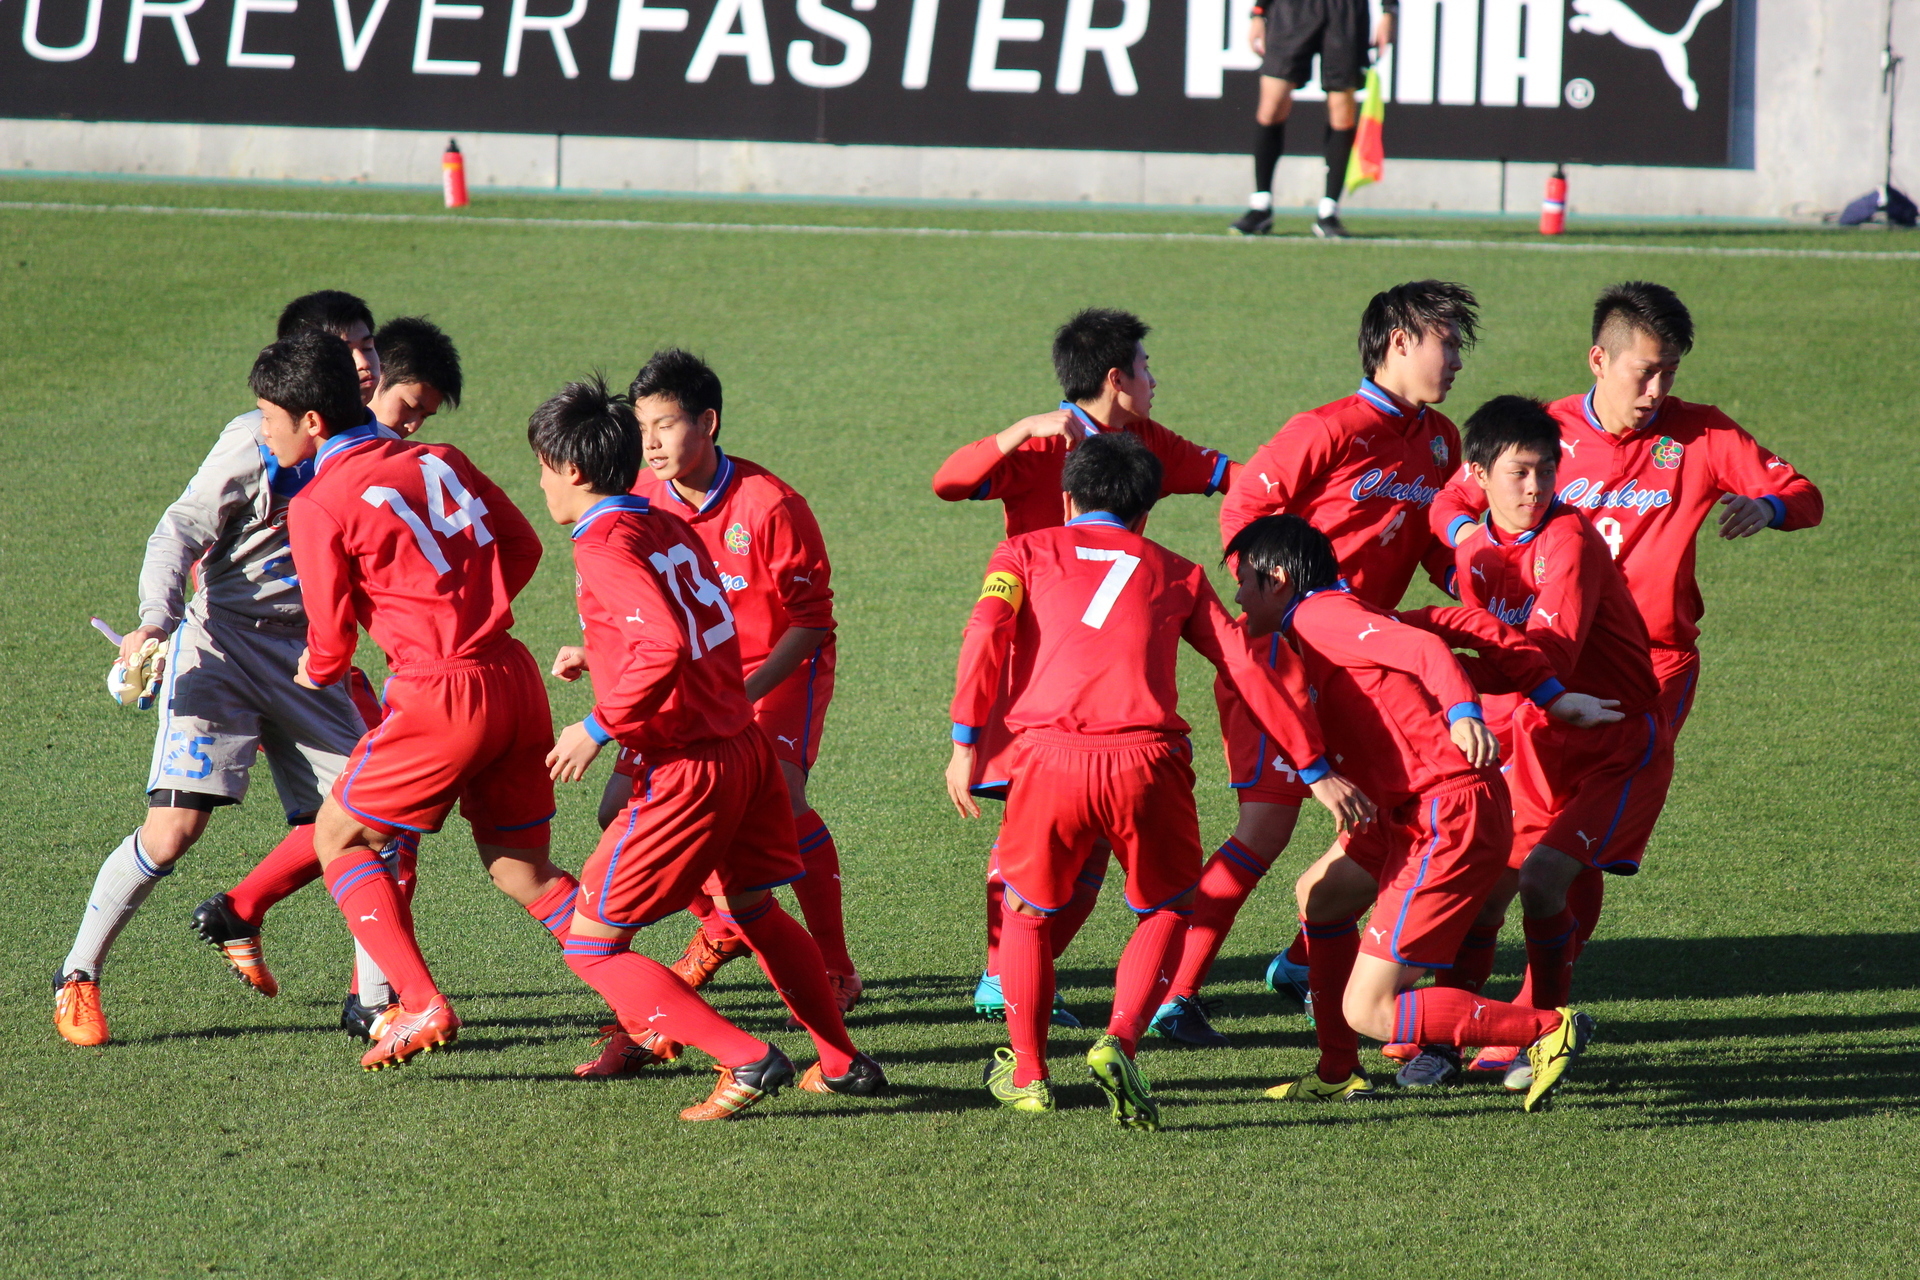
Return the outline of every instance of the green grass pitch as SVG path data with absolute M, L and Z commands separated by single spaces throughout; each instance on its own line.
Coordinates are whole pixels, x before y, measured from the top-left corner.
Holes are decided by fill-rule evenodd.
M 0 203 L 0 898 L 7 906 L 0 1013 L 0 1273 L 24 1275 L 1430 1275 L 1889 1274 L 1920 1254 L 1912 1207 L 1920 1053 L 1916 619 L 1914 335 L 1920 332 L 1920 262 L 1901 258 L 1675 253 L 1671 249 L 1900 250 L 1899 239 L 1762 228 L 1594 227 L 1547 254 L 1512 223 L 1353 218 L 1392 244 L 810 234 L 558 226 L 493 217 L 1129 232 L 1218 232 L 1217 215 L 494 196 L 455 221 L 295 220 L 21 208 L 54 202 L 437 214 L 431 193 L 7 179 Z M 1586 311 L 1599 285 L 1636 276 L 1669 282 L 1693 307 L 1701 331 L 1679 391 L 1721 405 L 1823 485 L 1828 519 L 1817 531 L 1701 544 L 1706 668 L 1667 812 L 1640 878 L 1613 884 L 1607 916 L 1576 981 L 1600 1038 L 1548 1115 L 1484 1085 L 1336 1111 L 1271 1104 L 1259 1090 L 1312 1064 L 1306 1023 L 1258 985 L 1262 963 L 1291 932 L 1290 879 L 1329 835 L 1317 809 L 1229 942 L 1215 977 L 1230 1052 L 1143 1051 L 1169 1124 L 1158 1136 L 1112 1130 L 1075 1061 L 1093 1032 L 1055 1037 L 1066 1111 L 1041 1121 L 995 1111 L 977 1084 L 997 1030 L 970 1017 L 987 826 L 956 819 L 940 788 L 954 652 L 999 522 L 998 505 L 938 503 L 927 480 L 949 449 L 1056 401 L 1045 350 L 1053 327 L 1082 304 L 1125 305 L 1148 318 L 1163 422 L 1243 459 L 1291 413 L 1351 391 L 1357 314 L 1378 287 L 1433 275 L 1465 280 L 1483 299 L 1486 332 L 1446 407 L 1457 419 L 1495 392 L 1559 395 L 1583 387 Z M 655 346 L 680 342 L 708 354 L 728 384 L 727 447 L 772 467 L 811 498 L 835 559 L 842 671 L 813 795 L 843 849 L 851 943 L 869 986 L 851 1028 L 899 1085 L 874 1102 L 784 1094 L 739 1124 L 684 1126 L 675 1117 L 713 1078 L 697 1064 L 608 1085 L 572 1078 L 602 1011 L 536 926 L 487 886 L 458 821 L 422 849 L 421 940 L 469 1026 L 456 1051 L 370 1077 L 333 1027 L 350 953 L 332 904 L 309 888 L 269 919 L 267 951 L 287 990 L 273 1002 L 248 993 L 185 928 L 189 909 L 239 876 L 283 830 L 264 774 L 246 806 L 226 812 L 120 939 L 105 980 L 114 1044 L 79 1052 L 52 1033 L 49 988 L 100 860 L 140 819 L 152 719 L 111 705 L 91 613 L 128 626 L 143 540 L 229 415 L 251 406 L 243 378 L 284 300 L 328 285 L 360 292 L 380 315 L 430 313 L 462 347 L 470 398 L 425 433 L 462 447 L 540 520 L 550 557 L 518 607 L 518 634 L 541 656 L 576 636 L 563 532 L 545 521 L 523 432 L 527 412 L 562 381 L 599 366 L 623 382 Z M 1061 970 L 1069 1005 L 1098 1022 L 1128 919 L 1110 892 Z M 1210 847 L 1233 821 L 1198 664 L 1185 670 Z M 758 974 L 734 966 L 712 988 L 721 1009 L 807 1060 Z M 1155 513 L 1151 533 L 1193 558 L 1216 554 L 1215 501 L 1181 498 Z M 562 797 L 555 856 L 575 868 L 590 849 L 602 765 Z M 676 955 L 688 929 L 670 921 L 642 937 L 652 955 Z M 556 717 L 580 715 L 583 691 L 554 686 Z M 1506 948 L 1494 989 L 1512 991 L 1519 954 Z

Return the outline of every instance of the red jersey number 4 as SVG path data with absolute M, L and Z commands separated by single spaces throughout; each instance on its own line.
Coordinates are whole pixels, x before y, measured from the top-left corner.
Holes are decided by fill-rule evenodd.
M 431 529 L 398 490 L 384 486 L 371 486 L 362 493 L 363 500 L 373 507 L 388 506 L 410 530 L 422 555 L 439 575 L 447 574 L 451 567 L 435 534 L 452 537 L 469 528 L 478 545 L 488 545 L 493 539 L 483 520 L 488 512 L 484 502 L 469 494 L 451 467 L 437 455 L 423 451 L 419 460 L 423 475 L 426 503 Z
M 685 617 L 692 659 L 697 660 L 736 635 L 734 618 L 723 593 L 702 571 L 700 559 L 693 550 L 683 543 L 676 543 L 666 553 L 654 552 L 649 555 L 650 564 L 662 578 Z M 705 627 L 696 613 L 696 605 L 709 606 L 718 612 L 719 621 Z M 683 586 L 683 573 L 689 585 Z

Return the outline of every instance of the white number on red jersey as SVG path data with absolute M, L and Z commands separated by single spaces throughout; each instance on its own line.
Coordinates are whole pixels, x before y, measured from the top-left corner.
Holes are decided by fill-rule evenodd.
M 1394 537 L 1406 521 L 1407 513 L 1406 508 L 1400 508 L 1380 534 L 1379 541 L 1380 545 L 1384 546 L 1391 542 Z
M 1595 522 L 1595 527 L 1609 547 L 1612 557 L 1617 560 L 1624 542 L 1624 535 L 1622 526 L 1618 519 L 1611 517 L 1602 517 Z
M 1118 597 L 1141 562 L 1141 558 L 1118 550 L 1075 547 L 1078 560 L 1111 562 L 1111 566 L 1092 598 L 1081 619 L 1084 624 L 1096 629 L 1103 627 Z
M 652 553 L 648 559 L 665 581 L 676 602 L 685 614 L 692 659 L 697 659 L 735 635 L 734 618 L 723 593 L 703 574 L 699 557 L 684 544 L 674 544 L 666 554 Z M 713 626 L 702 629 L 683 591 L 678 569 L 684 569 L 691 581 L 693 601 L 717 608 L 721 620 Z
M 483 520 L 488 511 L 483 503 L 469 494 L 449 465 L 437 455 L 423 453 L 420 460 L 429 515 L 434 529 L 449 537 L 470 528 L 477 544 L 484 546 L 493 540 Z M 363 493 L 363 500 L 374 507 L 387 506 L 408 526 L 422 555 L 439 576 L 448 573 L 450 565 L 433 532 L 399 491 L 386 486 L 372 486 Z M 451 513 L 447 510 L 449 492 L 455 505 Z

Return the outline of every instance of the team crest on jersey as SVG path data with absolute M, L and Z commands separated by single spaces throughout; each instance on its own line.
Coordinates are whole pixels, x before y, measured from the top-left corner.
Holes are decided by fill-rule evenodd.
M 1442 437 L 1436 436 L 1430 440 L 1431 451 L 1437 467 L 1444 471 L 1449 467 L 1449 451 L 1445 441 Z
M 1663 435 L 1652 448 L 1652 457 L 1655 467 L 1662 469 L 1674 469 L 1679 465 L 1683 452 L 1683 446 L 1671 437 Z
M 1536 583 L 1545 579 L 1547 563 L 1546 558 L 1542 552 L 1536 555 L 1533 565 L 1533 575 Z
M 737 522 L 727 529 L 725 536 L 725 544 L 729 551 L 742 556 L 747 555 L 751 544 L 750 534 L 741 523 Z

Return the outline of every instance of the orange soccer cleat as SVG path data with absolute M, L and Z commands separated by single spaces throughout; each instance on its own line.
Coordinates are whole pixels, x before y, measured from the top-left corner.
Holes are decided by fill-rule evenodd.
M 1382 1045 L 1381 1055 L 1392 1061 L 1404 1063 L 1411 1061 L 1421 1053 L 1422 1045 L 1399 1042 L 1393 1042 Z
M 761 1100 L 794 1083 L 794 1071 L 790 1060 L 776 1047 L 769 1045 L 767 1054 L 757 1062 L 736 1068 L 715 1066 L 720 1078 L 712 1094 L 703 1102 L 680 1112 L 681 1119 L 689 1121 L 723 1120 L 733 1118 Z
M 695 989 L 702 987 L 726 964 L 735 959 L 751 954 L 751 949 L 743 940 L 730 936 L 716 944 L 702 927 L 696 931 L 682 956 L 670 966 L 671 970 Z
M 228 896 L 221 892 L 203 903 L 191 914 L 190 923 L 195 933 L 220 953 L 238 977 L 264 996 L 273 997 L 279 993 L 278 983 L 264 963 L 261 937 L 258 929 L 247 924 L 232 909 Z
M 79 1047 L 94 1047 L 108 1043 L 110 1037 L 101 1002 L 98 982 L 82 971 L 76 970 L 55 980 L 55 1026 L 60 1035 L 69 1042 Z
M 426 1009 L 418 1013 L 409 1012 L 397 1003 L 388 1006 L 375 1021 L 369 1031 L 374 1046 L 360 1059 L 363 1070 L 373 1071 L 404 1064 L 416 1054 L 454 1043 L 462 1023 L 443 997 L 437 996 Z
M 638 1073 L 648 1066 L 673 1062 L 681 1056 L 683 1046 L 658 1032 L 652 1032 L 637 1040 L 616 1023 L 601 1027 L 601 1035 L 594 1043 L 599 1052 L 595 1059 L 578 1065 L 574 1068 L 576 1076 L 584 1078 L 606 1078 Z

